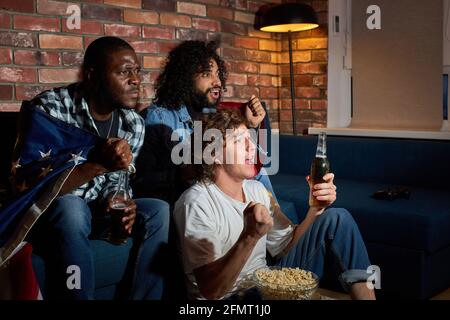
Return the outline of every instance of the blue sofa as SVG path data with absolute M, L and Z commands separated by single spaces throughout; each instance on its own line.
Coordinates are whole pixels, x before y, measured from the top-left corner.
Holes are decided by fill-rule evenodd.
M 337 137 L 329 136 L 327 140 L 328 154 L 332 171 L 336 176 L 335 182 L 338 188 L 338 198 L 334 206 L 349 209 L 359 227 L 366 244 L 372 264 L 377 265 L 381 268 L 381 290 L 376 293 L 379 298 L 400 298 L 427 299 L 450 286 L 450 188 L 448 184 L 450 180 L 450 141 L 439 141 L 369 138 Z M 271 180 L 278 198 L 283 209 L 295 223 L 302 220 L 307 210 L 309 190 L 304 177 L 309 174 L 311 161 L 315 154 L 317 136 L 286 136 L 280 135 L 280 171 Z M 411 192 L 410 199 L 384 200 L 375 200 L 370 196 L 377 190 L 385 189 L 390 186 L 400 186 L 408 188 Z

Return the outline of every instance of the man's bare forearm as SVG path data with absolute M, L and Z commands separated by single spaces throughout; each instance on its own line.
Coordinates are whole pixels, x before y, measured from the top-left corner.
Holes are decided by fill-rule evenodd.
M 80 186 L 90 181 L 99 175 L 106 173 L 108 171 L 104 167 L 98 164 L 94 163 L 87 162 L 77 166 L 76 166 L 67 179 L 62 188 L 58 196 L 66 195 L 65 194 L 69 193 Z
M 322 213 L 324 209 L 313 208 L 309 208 L 308 212 L 304 220 L 299 224 L 295 227 L 291 241 L 288 244 L 283 250 L 281 254 L 282 255 L 286 255 L 289 251 L 299 240 L 305 233 L 308 229 L 314 222 L 317 216 L 321 214 Z
M 248 236 L 241 236 L 234 246 L 229 250 L 225 256 L 215 261 L 194 270 L 194 274 L 196 278 L 201 294 L 208 299 L 218 299 L 230 291 L 257 243 L 257 240 Z

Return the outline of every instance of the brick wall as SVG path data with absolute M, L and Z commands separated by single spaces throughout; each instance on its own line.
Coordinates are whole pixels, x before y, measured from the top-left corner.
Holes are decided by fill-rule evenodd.
M 136 50 L 143 66 L 142 103 L 149 103 L 154 94 L 152 86 L 168 51 L 180 41 L 190 39 L 211 39 L 220 35 L 222 40 L 222 55 L 227 62 L 229 71 L 228 89 L 225 100 L 242 101 L 254 93 L 267 103 L 274 128 L 279 128 L 284 133 L 292 132 L 291 122 L 287 39 L 284 35 L 265 33 L 253 29 L 254 14 L 263 4 L 283 2 L 280 0 L 263 1 L 259 0 L 201 0 L 189 1 L 153 0 L 76 0 L 72 1 L 40 0 L 0 0 L 0 111 L 18 110 L 21 100 L 31 98 L 42 90 L 76 81 L 84 49 L 93 39 L 105 35 L 119 36 L 130 42 Z M 295 34 L 293 43 L 294 49 L 297 119 L 299 131 L 311 125 L 324 127 L 326 119 L 327 28 L 325 24 L 320 29 Z M 67 23 L 67 7 L 76 4 L 81 11 L 81 29 L 70 30 Z M 327 23 L 327 0 L 306 1 L 319 12 L 321 23 Z

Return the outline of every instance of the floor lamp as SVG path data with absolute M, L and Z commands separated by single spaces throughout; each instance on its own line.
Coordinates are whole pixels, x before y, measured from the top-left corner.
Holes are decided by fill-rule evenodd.
M 300 3 L 284 3 L 269 7 L 261 14 L 259 22 L 259 30 L 267 32 L 273 32 L 288 33 L 289 49 L 290 77 L 291 100 L 293 133 L 295 136 L 297 132 L 296 127 L 295 102 L 294 76 L 293 71 L 292 44 L 292 38 L 291 33 L 293 32 L 310 30 L 319 27 L 317 16 L 313 8 L 308 5 Z

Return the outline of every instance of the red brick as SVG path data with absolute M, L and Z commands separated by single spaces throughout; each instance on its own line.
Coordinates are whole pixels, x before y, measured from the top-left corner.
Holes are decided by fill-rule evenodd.
M 233 12 L 232 10 L 219 7 L 212 7 L 208 6 L 207 11 L 207 16 L 211 18 L 233 20 Z
M 179 15 L 171 13 L 161 13 L 160 16 L 160 23 L 163 25 L 169 25 L 178 27 L 189 28 L 191 27 L 191 19 L 189 16 L 183 15 Z
M 143 27 L 143 36 L 144 38 L 163 39 L 174 39 L 175 37 L 175 29 L 173 28 L 166 27 L 162 28 L 158 27 Z
M 10 29 L 11 23 L 11 15 L 8 13 L 4 12 L 0 12 L 0 28 Z
M 312 109 L 327 110 L 327 100 L 312 100 Z
M 16 50 L 14 53 L 14 60 L 15 64 L 20 65 L 27 65 L 48 66 L 56 66 L 60 65 L 60 54 L 57 52 L 33 51 L 23 50 Z
M 130 38 L 140 37 L 141 33 L 141 29 L 140 26 L 129 25 L 113 24 L 105 24 L 104 29 L 105 27 L 105 35 L 111 36 L 124 37 L 132 37 Z
M 271 76 L 263 75 L 249 75 L 248 78 L 248 85 L 251 86 L 272 86 L 272 78 Z
M 234 18 L 235 21 L 237 21 L 253 25 L 255 21 L 255 15 L 250 13 L 246 13 L 239 11 L 235 11 Z
M 318 28 L 311 30 L 311 36 L 314 37 L 327 37 L 328 35 L 328 27 L 326 26 L 319 26 Z
M 263 62 L 271 62 L 271 54 L 267 52 L 262 51 L 246 50 L 246 55 L 248 60 L 252 61 Z
M 107 4 L 111 5 L 116 6 L 131 8 L 141 8 L 142 6 L 141 0 L 104 0 L 104 3 Z
M 1 0 L 0 3 L 0 9 L 4 10 L 20 12 L 29 13 L 34 13 L 34 0 Z
M 304 87 L 309 87 L 313 85 L 313 77 L 309 75 L 294 75 L 294 83 L 297 88 L 299 86 Z M 282 86 L 286 86 L 286 87 L 290 86 L 290 76 L 288 75 L 282 77 Z
M 177 4 L 177 12 L 191 15 L 202 16 L 206 16 L 206 6 L 201 4 L 190 3 L 186 2 L 182 2 L 178 1 Z
M 253 28 L 249 28 L 248 32 L 248 36 L 253 37 L 267 39 L 271 39 L 271 33 L 267 32 L 263 32 L 258 30 L 254 30 Z
M 144 56 L 143 59 L 143 66 L 144 68 L 155 69 L 160 69 L 164 63 L 165 61 L 165 57 L 153 56 Z
M 69 83 L 76 82 L 78 79 L 80 70 L 77 68 L 67 68 L 63 69 L 39 69 L 39 82 L 44 83 Z
M 11 85 L 0 85 L 0 100 L 12 100 L 13 94 L 13 86 Z
M 246 52 L 244 49 L 230 48 L 223 48 L 223 57 L 226 58 L 234 60 L 243 60 L 247 58 Z
M 18 82 L 31 83 L 36 82 L 36 70 L 31 68 L 4 67 L 0 67 L 0 82 Z
M 200 18 L 193 18 L 192 22 L 192 26 L 196 29 L 207 30 L 216 32 L 220 30 L 219 29 L 220 27 L 218 22 L 213 20 Z
M 82 52 L 64 52 L 62 58 L 64 67 L 65 66 L 79 66 L 82 64 L 84 55 Z
M 294 72 L 297 74 L 326 74 L 327 72 L 327 64 L 311 63 L 306 63 L 304 64 L 299 64 L 294 66 Z
M 314 1 L 313 0 L 312 5 L 313 9 L 317 12 L 323 12 L 328 10 L 328 1 L 316 1 L 318 0 Z
M 311 60 L 311 51 L 307 50 L 309 51 L 295 51 L 293 52 L 293 56 L 292 58 L 294 63 L 301 62 L 310 62 Z M 282 52 L 280 56 L 279 64 L 280 63 L 285 63 L 285 64 L 289 63 L 289 53 L 287 52 Z
M 328 60 L 328 54 L 327 50 L 313 50 L 312 53 L 312 61 L 327 62 Z
M 34 17 L 36 16 L 23 16 L 15 15 L 14 18 L 14 29 L 23 29 L 30 30 L 43 31 L 56 32 L 60 30 L 59 25 L 59 18 Z
M 207 39 L 207 33 L 192 29 L 178 29 L 176 32 L 176 38 L 180 40 L 186 41 L 187 40 L 193 40 L 206 41 Z
M 16 85 L 15 92 L 16 90 L 16 100 L 29 100 L 33 98 L 40 93 L 46 90 L 48 90 L 52 88 L 52 86 L 40 86 L 20 85 Z
M 222 33 L 223 32 L 241 35 L 246 35 L 247 33 L 247 27 L 244 25 L 237 23 L 225 21 L 220 21 Z
M 311 109 L 311 102 L 310 100 L 300 99 L 295 99 L 295 103 L 296 109 Z M 281 100 L 281 109 L 291 109 L 291 104 L 290 93 L 284 96 L 286 96 L 290 98 Z
M 124 10 L 124 21 L 128 23 L 147 24 L 158 24 L 159 20 L 159 16 L 158 13 L 154 12 L 135 10 Z
M 227 83 L 237 85 L 246 85 L 247 83 L 247 76 L 244 74 L 240 74 L 230 73 L 228 76 Z
M 326 115 L 324 111 L 316 111 L 304 110 L 300 110 L 297 114 L 299 120 L 319 123 L 324 121 L 326 119 Z
M 67 19 L 63 17 L 62 22 L 62 31 L 66 33 L 88 34 L 102 35 L 103 33 L 103 25 L 101 22 L 90 20 L 82 19 L 80 22 L 80 29 L 75 28 L 73 29 L 69 29 L 67 25 Z
M 142 0 L 143 9 L 153 10 L 159 12 L 174 12 L 176 7 L 176 5 L 175 1 L 171 0 Z
M 83 43 L 84 41 L 84 48 L 87 48 L 91 42 L 92 43 L 95 40 L 101 37 L 95 36 L 84 36 Z
M 0 112 L 16 112 L 20 111 L 21 103 L 0 103 Z
M 31 33 L 26 33 L 18 32 L 20 33 L 6 32 L 0 32 L 0 46 L 17 47 L 32 48 L 36 47 L 37 42 L 36 37 L 36 35 Z
M 279 42 L 278 42 L 274 40 L 270 40 L 262 39 L 263 40 L 259 40 L 259 48 L 260 50 L 275 51 L 279 51 Z
M 299 39 L 295 42 L 297 42 L 297 48 L 302 50 L 311 49 L 326 49 L 328 46 L 328 39 L 326 38 L 310 38 L 308 39 Z
M 326 86 L 327 84 L 327 75 L 321 75 L 319 76 L 315 76 L 313 79 L 313 85 L 316 86 Z
M 278 75 L 278 69 L 277 65 L 269 64 L 261 64 L 260 67 L 260 72 L 261 74 Z
M 41 34 L 39 36 L 39 42 L 41 48 L 64 49 L 77 49 L 82 50 L 83 48 L 82 37 L 78 36 L 59 35 Z
M 250 49 L 258 49 L 259 44 L 258 39 L 250 38 L 239 37 L 235 37 L 235 47 L 245 48 Z
M 128 42 L 130 43 L 137 53 L 158 53 L 159 51 L 158 43 L 153 41 L 131 41 L 133 42 Z
M 82 10 L 82 17 L 88 19 L 106 20 L 111 21 L 121 21 L 122 19 L 122 13 L 121 9 L 117 8 L 110 7 L 106 7 L 94 5 L 84 4 Z
M 219 5 L 220 1 L 221 0 L 196 0 L 196 2 L 202 3 L 215 5 Z
M 273 87 L 261 87 L 260 90 L 260 98 L 262 99 L 266 99 L 270 98 L 277 99 L 278 97 L 278 89 Z
M 70 13 L 71 12 L 67 13 L 67 8 L 72 5 L 76 5 L 79 7 L 81 6 L 78 4 L 73 3 L 56 1 L 50 0 L 37 0 L 37 12 L 43 14 L 55 15 L 62 16 L 66 16 L 70 14 Z
M 174 42 L 161 42 L 160 41 L 159 46 L 160 53 L 165 54 L 169 53 L 170 51 L 178 45 L 178 43 Z
M 246 10 L 248 9 L 248 1 L 246 0 L 235 0 L 235 6 L 237 9 L 241 9 Z
M 258 64 L 250 62 L 246 62 L 238 61 L 240 62 L 231 61 L 230 64 L 231 62 L 233 72 L 240 73 L 258 73 L 259 69 Z
M 321 93 L 319 88 L 309 87 L 299 87 L 301 88 L 296 88 L 296 96 L 300 97 L 301 98 L 319 98 L 321 97 Z
M 235 95 L 237 98 L 248 99 L 253 95 L 259 96 L 259 89 L 255 87 L 243 86 L 236 86 L 235 88 L 234 86 Z
M 3 65 L 11 64 L 12 62 L 12 54 L 11 49 L 7 48 L 0 48 L 0 64 Z
M 261 3 L 260 2 L 248 1 L 248 10 L 251 12 L 255 13 L 260 10 L 261 7 Z

